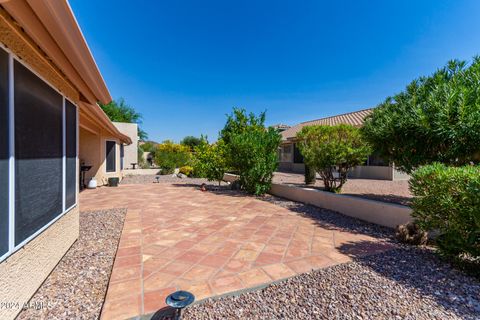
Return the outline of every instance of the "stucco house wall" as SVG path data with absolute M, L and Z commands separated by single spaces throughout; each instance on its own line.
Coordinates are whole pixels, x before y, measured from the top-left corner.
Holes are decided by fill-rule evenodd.
M 134 123 L 112 122 L 118 129 L 121 132 L 127 136 L 132 140 L 132 144 L 124 146 L 124 151 L 123 168 L 128 169 L 132 168 L 132 163 L 138 164 L 138 124 Z
M 356 127 L 361 127 L 365 118 L 372 112 L 372 108 L 353 112 L 314 120 L 301 123 L 291 127 L 281 132 L 282 140 L 279 150 L 279 165 L 278 170 L 286 172 L 305 173 L 305 166 L 303 161 L 296 160 L 297 156 L 295 152 L 296 135 L 303 127 L 313 125 L 336 125 L 341 123 L 352 125 Z M 388 180 L 409 180 L 409 175 L 401 172 L 392 165 L 372 165 L 372 162 L 367 161 L 367 165 L 357 166 L 349 171 L 349 178 L 369 179 Z
M 121 160 L 120 155 L 120 140 L 107 134 L 96 134 L 80 128 L 79 149 L 79 157 L 80 165 L 93 166 L 90 170 L 85 173 L 85 185 L 93 176 L 97 180 L 97 184 L 100 186 L 108 184 L 108 177 L 117 177 L 122 179 L 124 175 L 120 165 Z M 114 172 L 107 172 L 106 167 L 106 141 L 115 141 L 116 145 L 115 144 L 116 163 Z
M 78 239 L 79 229 L 79 209 L 77 205 L 62 216 L 41 233 L 21 248 L 10 255 L 0 263 L 0 303 L 10 303 L 5 307 L 0 309 L 0 319 L 13 319 L 21 310 L 70 247 Z M 80 93 L 46 60 L 43 53 L 31 44 L 31 39 L 19 29 L 6 11 L 0 8 L 0 42 L 25 63 L 32 70 L 55 87 L 74 103 L 79 103 Z
M 105 152 L 104 140 L 115 139 L 117 151 L 117 167 L 119 171 L 112 174 L 120 174 L 120 143 L 129 143 L 129 138 L 120 133 L 98 106 L 97 101 L 108 104 L 111 98 L 67 2 L 63 0 L 47 1 L 36 1 L 16 0 L 14 1 L 0 1 L 0 48 L 8 53 L 9 61 L 17 61 L 61 96 L 65 108 L 66 98 L 75 105 L 77 113 L 76 120 L 77 145 L 78 159 L 83 156 L 96 165 L 100 173 L 104 168 L 101 160 Z M 28 230 L 36 231 L 22 242 L 13 241 L 15 234 L 14 219 L 16 211 L 12 195 L 15 195 L 12 181 L 17 177 L 11 165 L 8 169 L 8 221 L 9 231 L 8 250 L 0 259 L 0 319 L 14 319 L 78 237 L 79 233 L 79 197 L 78 178 L 75 176 L 75 193 L 77 204 L 67 209 L 64 199 L 61 212 L 55 212 L 56 217 L 40 228 Z M 8 126 L 9 137 L 13 136 L 15 125 Z M 14 83 L 9 76 L 8 84 L 11 89 Z M 62 188 L 65 193 L 66 183 L 62 181 Z M 66 123 L 63 118 L 62 125 L 65 131 Z M 13 144 L 13 153 L 8 153 L 15 155 L 15 144 Z M 79 161 L 75 165 L 78 174 Z M 3 165 L 1 175 L 6 174 Z M 62 156 L 66 157 L 65 147 Z M 10 66 L 8 72 L 14 72 Z M 67 137 L 64 131 L 61 137 Z M 62 166 L 65 171 L 65 159 Z

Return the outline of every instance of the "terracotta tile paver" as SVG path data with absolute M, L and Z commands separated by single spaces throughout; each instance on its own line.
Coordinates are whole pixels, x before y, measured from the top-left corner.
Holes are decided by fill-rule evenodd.
M 290 277 L 296 274 L 296 272 L 289 268 L 289 267 L 282 263 L 277 263 L 279 264 L 275 264 L 267 266 L 262 267 L 263 270 L 274 280 L 278 280 Z
M 340 263 L 351 261 L 352 257 L 385 251 L 393 246 L 367 235 L 350 233 L 340 229 L 323 228 L 314 220 L 268 202 L 248 197 L 202 192 L 192 187 L 166 184 L 147 184 L 143 185 L 121 185 L 116 188 L 102 188 L 81 192 L 80 199 L 82 210 L 95 210 L 126 206 L 128 210 L 102 314 L 102 319 L 124 319 L 154 312 L 164 307 L 165 296 L 174 291 L 181 289 L 193 292 L 198 300 L 213 296 L 260 286 L 304 272 Z
M 259 269 L 251 269 L 247 271 L 242 272 L 238 275 L 242 282 L 246 287 L 253 287 L 270 282 L 272 280 L 271 279 L 262 269 L 258 268 Z

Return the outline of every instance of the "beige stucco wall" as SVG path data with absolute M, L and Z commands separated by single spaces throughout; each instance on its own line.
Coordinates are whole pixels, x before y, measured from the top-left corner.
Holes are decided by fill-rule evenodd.
M 336 194 L 322 191 L 310 188 L 306 188 L 277 184 L 273 184 L 269 192 L 270 194 L 295 201 L 311 204 L 323 208 L 342 213 L 343 214 L 380 225 L 393 228 L 398 225 L 407 223 L 412 221 L 411 215 L 412 209 L 405 206 L 366 199 L 352 196 Z
M 0 263 L 0 319 L 13 319 L 36 291 L 78 237 L 79 231 L 79 210 L 76 206 L 41 233 Z M 2 8 L 0 8 L 0 42 L 4 45 L 17 57 L 30 68 L 72 101 L 76 103 L 80 100 L 80 94 L 58 69 Z
M 79 160 L 80 164 L 91 165 L 92 167 L 85 175 L 85 183 L 87 183 L 91 178 L 95 176 L 97 180 L 101 179 L 101 175 L 98 175 L 101 163 L 100 156 L 100 136 L 92 133 L 80 128 L 79 131 Z
M 0 265 L 0 303 L 9 303 L 9 306 L 0 307 L 0 319 L 13 319 L 36 291 L 44 281 L 70 247 L 78 237 L 79 233 L 79 208 L 75 207 L 50 226 L 43 232 L 5 260 Z M 39 304 L 43 301 L 37 301 Z
M 117 138 L 113 138 L 107 135 L 98 134 L 94 134 L 84 129 L 80 128 L 79 143 L 79 157 L 80 163 L 84 162 L 86 166 L 91 164 L 92 168 L 85 174 L 85 183 L 88 184 L 88 181 L 93 177 L 95 177 L 99 186 L 107 184 L 109 177 L 117 177 L 122 178 L 124 173 L 120 169 L 120 142 Z M 106 141 L 116 141 L 116 172 L 106 172 Z
M 138 163 L 138 124 L 134 123 L 112 122 L 117 128 L 120 132 L 128 136 L 133 142 L 129 145 L 124 145 L 124 169 L 128 169 L 132 168 L 131 163 Z
M 385 180 L 394 180 L 393 172 L 393 168 L 390 166 L 357 166 L 349 171 L 348 176 L 350 178 L 370 179 Z

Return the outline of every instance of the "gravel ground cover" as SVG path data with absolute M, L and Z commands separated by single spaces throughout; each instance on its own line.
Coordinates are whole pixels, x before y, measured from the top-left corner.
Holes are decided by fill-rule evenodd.
M 183 319 L 443 319 L 480 319 L 480 283 L 474 279 L 467 276 L 439 260 L 430 250 L 411 247 L 403 247 L 377 255 L 365 257 L 352 262 L 306 273 L 269 286 L 264 289 L 242 294 L 238 296 L 209 299 L 203 303 L 192 306 L 184 312 Z
M 165 183 L 188 184 L 195 184 L 200 186 L 203 183 L 210 185 L 217 185 L 218 187 L 218 182 L 212 181 L 208 181 L 207 179 L 199 178 L 180 178 L 175 176 L 169 175 L 128 175 L 122 179 L 121 184 L 143 184 L 156 183 L 157 181 L 156 177 L 159 177 L 158 183 Z M 226 183 L 222 182 L 222 185 L 226 185 Z
M 21 312 L 17 319 L 97 319 L 100 314 L 107 288 L 126 213 L 126 209 L 112 209 L 97 211 L 86 211 L 80 213 L 80 233 L 79 237 L 32 298 L 31 301 L 41 302 L 48 307 L 41 309 L 28 309 Z
M 265 288 L 238 295 L 206 300 L 190 307 L 183 314 L 183 319 L 354 319 L 480 319 L 480 282 L 464 274 L 438 258 L 432 249 L 407 246 L 396 243 L 397 248 L 380 254 L 354 258 L 352 262 L 312 271 L 283 281 L 272 284 Z M 395 243 L 393 230 L 368 223 L 324 209 L 272 196 L 257 197 L 317 220 L 319 224 L 334 229 L 343 229 L 386 239 Z M 166 310 L 155 315 L 150 319 L 172 319 L 168 315 L 172 311 Z M 214 192 L 228 193 L 233 192 L 224 188 Z
M 406 205 L 410 204 L 412 197 L 407 180 L 388 181 L 386 180 L 358 179 L 349 179 L 347 181 L 342 189 L 342 194 L 346 194 L 381 201 Z M 276 172 L 274 175 L 273 182 L 281 184 L 285 184 L 301 186 L 305 186 L 303 174 Z M 308 187 L 323 189 L 323 181 L 317 178 L 315 185 L 309 185 Z

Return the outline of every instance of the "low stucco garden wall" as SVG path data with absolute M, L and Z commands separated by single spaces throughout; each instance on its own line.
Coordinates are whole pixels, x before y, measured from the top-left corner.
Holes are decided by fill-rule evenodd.
M 270 194 L 295 201 L 311 204 L 320 207 L 342 213 L 342 214 L 387 227 L 394 228 L 398 225 L 407 223 L 411 221 L 411 208 L 405 206 L 378 201 L 371 200 L 353 196 L 337 194 L 332 193 L 309 188 L 305 188 L 293 186 L 277 184 L 273 184 L 269 192 Z
M 288 185 L 273 183 L 269 193 L 273 195 L 291 200 L 309 204 L 334 211 L 342 213 L 342 214 L 387 227 L 394 228 L 400 224 L 408 223 L 412 220 L 411 215 L 412 209 L 406 206 L 367 199 L 354 196 L 336 194 L 315 189 Z M 233 182 L 239 177 L 232 174 L 224 174 L 224 180 L 228 182 Z
M 42 233 L 28 243 L 0 264 L 0 308 L 0 319 L 14 319 L 24 306 L 48 276 L 78 237 L 79 233 L 79 210 L 77 206 L 64 215 Z M 46 301 L 37 301 L 37 304 L 33 304 L 29 307 L 47 308 Z

